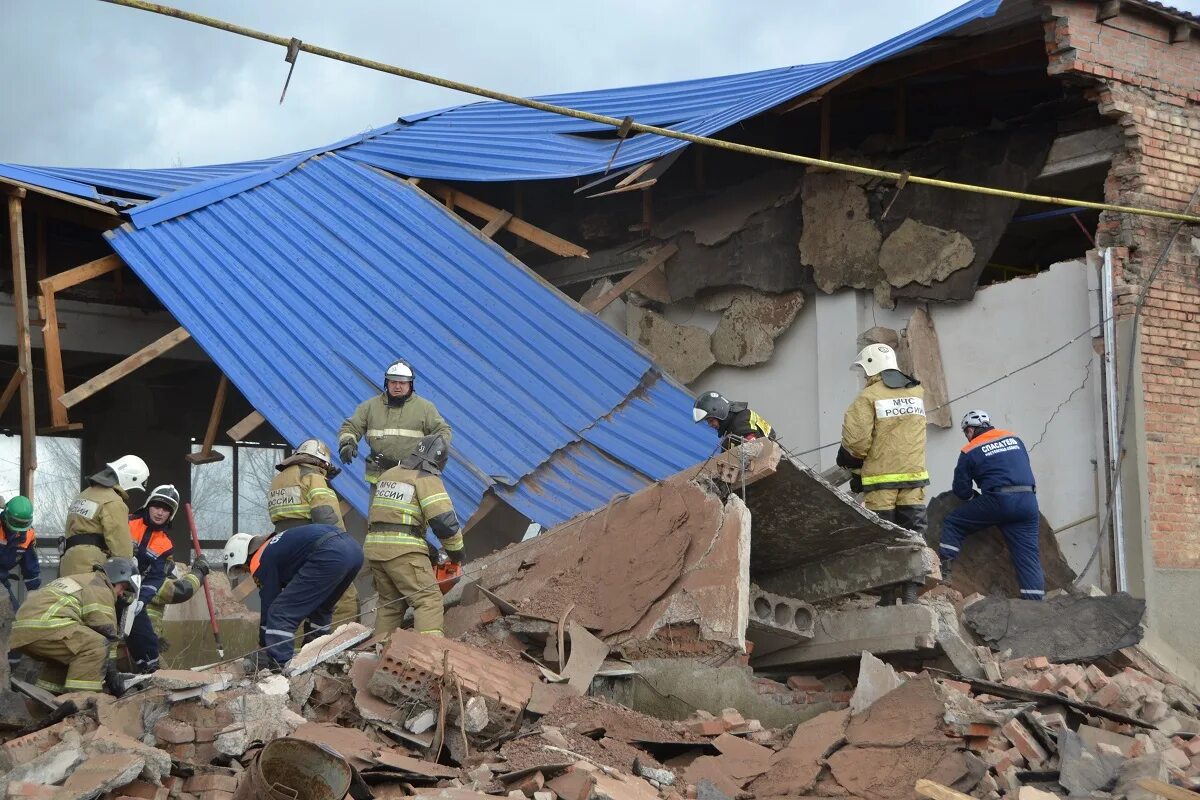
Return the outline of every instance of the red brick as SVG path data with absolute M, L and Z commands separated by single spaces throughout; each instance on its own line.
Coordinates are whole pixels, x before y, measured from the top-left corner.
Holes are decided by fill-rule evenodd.
M 182 787 L 184 791 L 198 793 L 210 791 L 220 791 L 235 792 L 237 785 L 237 776 L 214 772 L 206 773 L 198 773 L 187 779 Z
M 953 680 L 942 680 L 941 684 L 946 687 L 964 694 L 970 694 L 971 690 L 971 686 L 964 682 Z
M 1049 660 L 1043 656 L 1033 657 L 1024 660 L 1024 666 L 1029 669 L 1036 669 L 1034 670 L 1047 669 L 1050 665 Z
M 195 730 L 191 725 L 166 716 L 154 726 L 154 735 L 161 743 L 170 744 L 183 744 L 195 741 Z
M 1058 682 L 1056 676 L 1051 673 L 1043 673 L 1037 677 L 1030 686 L 1033 691 L 1042 692 L 1049 692 L 1053 690 L 1058 686 Z
M 1200 756 L 1200 736 L 1193 736 L 1181 749 L 1190 757 Z
M 724 722 L 715 718 L 714 720 L 693 720 L 686 723 L 686 727 L 688 731 L 696 735 L 707 736 L 717 736 L 726 732 L 727 728 Z
M 819 679 L 814 676 L 806 675 L 795 675 L 788 678 L 787 682 L 787 686 L 794 691 L 807 692 L 819 692 L 824 691 L 824 684 Z
M 1003 733 L 1026 760 L 1032 769 L 1044 762 L 1048 758 L 1045 750 L 1019 720 L 1012 719 L 1002 727 Z
M 190 743 L 183 743 L 179 744 L 173 744 L 167 745 L 164 749 L 175 759 L 191 762 L 195 758 L 196 748 L 194 744 Z
M 129 784 L 119 790 L 124 795 L 129 797 L 140 798 L 143 800 L 164 800 L 168 797 L 169 791 L 165 786 L 157 786 L 148 782 L 139 780 Z
M 1121 696 L 1122 687 L 1114 682 L 1110 682 L 1094 693 L 1090 699 L 1093 704 L 1107 708 L 1113 705 Z
M 224 727 L 195 727 L 195 743 L 202 743 L 213 742 Z
M 22 781 L 9 783 L 7 789 L 7 798 L 19 798 L 31 800 L 52 800 L 61 789 L 61 787 L 49 786 L 33 782 Z

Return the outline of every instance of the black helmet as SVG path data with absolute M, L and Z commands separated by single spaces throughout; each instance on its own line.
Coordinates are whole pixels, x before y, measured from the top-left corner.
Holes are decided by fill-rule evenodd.
M 404 460 L 403 465 L 409 468 L 421 468 L 434 472 L 439 472 L 444 469 L 448 459 L 449 447 L 444 437 L 440 433 L 422 438 L 413 453 Z
M 695 424 L 711 418 L 722 421 L 726 420 L 730 413 L 730 402 L 722 395 L 714 391 L 710 391 L 699 396 L 695 402 L 693 410 L 693 417 Z
M 164 506 L 171 512 L 168 520 L 168 524 L 174 520 L 180 504 L 180 494 L 173 484 L 164 484 L 154 488 L 139 511 L 143 511 L 153 504 Z

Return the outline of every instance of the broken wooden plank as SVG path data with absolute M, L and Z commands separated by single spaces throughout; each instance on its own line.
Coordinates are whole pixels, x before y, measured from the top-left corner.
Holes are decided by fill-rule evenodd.
M 60 704 L 56 697 L 48 691 L 19 679 L 15 677 L 9 678 L 14 688 L 34 700 L 40 703 L 52 711 L 58 709 Z
M 21 382 L 24 374 L 22 370 L 18 367 L 9 381 L 0 398 L 0 414 L 3 414 L 6 410 L 13 397 L 21 386 Z
M 21 375 L 20 389 L 22 438 L 21 443 L 20 492 L 33 500 L 33 476 L 36 469 L 36 432 L 31 341 L 29 327 L 29 305 L 22 202 L 24 195 L 24 190 L 10 192 L 7 202 L 11 261 L 14 284 L 13 295 L 18 365 Z
M 236 442 L 244 440 L 246 436 L 266 422 L 265 417 L 257 411 L 253 412 L 238 422 L 226 431 L 229 438 Z
M 481 230 L 482 235 L 488 238 L 493 238 L 495 234 L 511 221 L 515 217 L 512 213 L 501 209 L 500 213 L 490 220 Z
M 121 269 L 125 264 L 118 254 L 112 254 L 50 276 L 38 282 L 43 295 L 51 294 L 77 285 L 93 278 Z
M 643 181 L 586 196 L 590 199 L 602 197 L 639 190 L 644 190 L 654 186 L 657 182 L 657 178 L 653 178 Z
M 1200 793 L 1172 785 L 1156 779 L 1145 777 L 1136 781 L 1139 787 L 1170 800 L 1200 800 Z
M 94 211 L 120 218 L 121 214 L 113 208 L 76 196 L 6 177 L 0 177 L 0 184 L 16 190 L 33 192 Z
M 185 460 L 194 465 L 217 462 L 224 459 L 224 455 L 212 450 L 224 409 L 229 382 L 226 376 L 222 375 L 218 385 L 205 435 L 199 452 L 185 455 Z
M 587 250 L 513 215 L 503 226 L 503 229 L 561 256 L 587 256 Z M 501 209 L 443 184 L 423 181 L 422 186 L 430 193 L 442 200 L 451 208 L 460 208 L 473 215 L 491 222 L 505 212 Z
M 69 408 L 88 398 L 190 338 L 190 334 L 184 328 L 180 327 L 162 337 L 146 347 L 133 354 L 99 375 L 63 395 L 59 400 L 63 405 Z
M 38 285 L 43 286 L 39 304 L 43 319 L 42 334 L 51 421 L 51 425 L 55 427 L 70 425 L 67 408 L 58 400 L 65 392 L 65 382 L 61 351 L 55 294 L 51 291 L 47 292 L 44 287 L 45 280 Z
M 932 800 L 973 800 L 970 796 L 930 780 L 922 778 L 916 781 L 914 789 L 917 794 Z
M 677 246 L 673 244 L 667 244 L 654 252 L 640 265 L 614 286 L 611 290 L 597 298 L 588 305 L 588 310 L 597 314 L 643 279 L 654 269 L 664 264 L 667 260 L 678 252 Z

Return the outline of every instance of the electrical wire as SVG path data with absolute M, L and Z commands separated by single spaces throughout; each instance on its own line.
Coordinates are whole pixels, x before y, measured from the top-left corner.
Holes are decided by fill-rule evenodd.
M 1046 204 L 1125 213 L 1199 223 L 1200 218 L 1174 212 L 1048 196 L 894 172 L 732 142 L 637 122 L 631 116 L 622 119 L 526 98 L 372 60 L 303 42 L 297 39 L 270 34 L 211 17 L 143 0 L 101 0 L 108 3 L 178 19 L 284 47 L 290 55 L 293 47 L 299 51 L 404 78 L 502 102 L 612 127 L 623 133 L 647 133 L 738 153 L 837 171 L 848 172 L 893 181 Z

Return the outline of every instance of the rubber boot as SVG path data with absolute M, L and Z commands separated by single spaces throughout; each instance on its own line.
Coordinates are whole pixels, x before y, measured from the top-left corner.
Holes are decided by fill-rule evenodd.
M 952 567 L 953 560 L 941 556 L 940 561 L 940 567 L 942 575 L 941 583 L 949 585 L 951 581 Z

